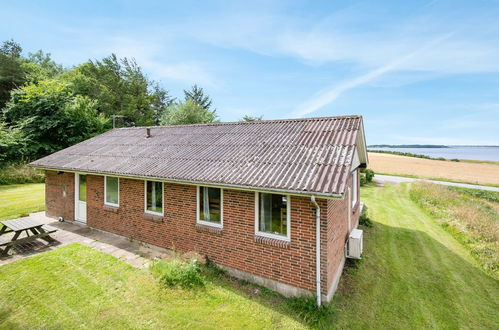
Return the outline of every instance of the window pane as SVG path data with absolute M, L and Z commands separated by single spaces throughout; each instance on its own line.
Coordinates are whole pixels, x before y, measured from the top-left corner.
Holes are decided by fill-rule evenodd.
M 106 177 L 106 203 L 117 204 L 118 204 L 119 179 L 115 177 Z
M 287 197 L 283 195 L 260 193 L 259 208 L 259 231 L 275 234 L 287 236 Z
M 86 202 L 87 197 L 86 190 L 86 175 L 79 175 L 79 200 L 82 201 Z
M 217 188 L 199 187 L 199 220 L 206 221 L 216 223 L 221 223 L 221 189 Z
M 162 204 L 163 196 L 162 182 L 151 181 L 146 181 L 146 194 L 147 194 L 146 198 L 147 204 L 146 206 L 148 211 L 157 212 L 162 214 L 163 210 Z
M 357 202 L 358 196 L 357 177 L 357 172 L 355 171 L 353 172 L 352 173 L 352 204 L 354 207 Z

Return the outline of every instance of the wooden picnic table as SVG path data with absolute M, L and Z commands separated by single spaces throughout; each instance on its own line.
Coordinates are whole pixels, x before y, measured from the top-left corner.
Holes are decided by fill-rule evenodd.
M 50 234 L 55 232 L 57 229 L 29 217 L 24 217 L 0 222 L 3 226 L 0 229 L 0 255 L 5 256 L 12 247 L 16 245 L 33 241 L 39 238 L 51 243 L 55 241 L 54 239 L 50 237 Z M 2 237 L 3 235 L 14 231 L 14 235 L 9 239 Z M 26 237 L 19 238 L 24 231 Z M 1 246 L 5 246 L 2 251 Z

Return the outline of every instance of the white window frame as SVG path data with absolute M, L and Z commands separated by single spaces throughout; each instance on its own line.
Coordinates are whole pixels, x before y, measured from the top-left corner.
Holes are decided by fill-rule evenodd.
M 118 181 L 118 190 L 117 188 L 118 194 L 118 203 L 114 204 L 116 203 L 107 202 L 107 178 L 113 176 L 104 176 L 104 204 L 109 206 L 118 207 L 119 207 L 120 195 L 120 179 L 121 178 L 117 177 Z
M 164 190 L 164 182 L 156 180 L 148 180 L 144 180 L 144 212 L 148 214 L 156 215 L 160 216 L 164 216 L 164 205 L 165 201 Z M 162 212 L 157 212 L 151 211 L 147 209 L 147 183 L 148 181 L 151 182 L 159 182 L 161 183 L 162 203 Z
M 259 200 L 260 192 L 255 192 L 255 235 L 270 238 L 276 239 L 288 242 L 292 241 L 291 240 L 291 196 L 287 194 L 282 194 L 278 193 L 268 192 L 269 194 L 273 194 L 286 196 L 287 204 L 287 232 L 286 236 L 280 235 L 264 232 L 259 231 L 259 218 L 260 214 L 259 209 Z M 265 191 L 261 193 L 266 193 Z
M 355 169 L 355 170 L 351 172 L 352 178 L 352 185 L 351 202 L 352 208 L 354 208 L 358 201 L 359 197 L 358 180 L 358 176 L 357 169 Z
M 197 185 L 197 196 L 196 217 L 196 223 L 198 224 L 215 227 L 218 228 L 223 228 L 223 191 L 225 191 L 221 188 L 217 189 L 220 189 L 220 196 L 221 200 L 220 205 L 220 224 L 212 222 L 206 221 L 200 219 L 200 188 L 203 187 L 213 188 L 217 188 L 217 187 L 204 186 Z

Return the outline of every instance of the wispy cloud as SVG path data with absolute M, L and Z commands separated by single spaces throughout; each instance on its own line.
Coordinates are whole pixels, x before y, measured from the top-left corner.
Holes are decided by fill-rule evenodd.
M 330 104 L 343 94 L 345 92 L 351 89 L 370 82 L 386 73 L 394 70 L 403 64 L 446 39 L 448 39 L 452 34 L 448 34 L 432 41 L 420 48 L 384 66 L 352 79 L 347 80 L 331 87 L 321 92 L 310 99 L 300 106 L 292 113 L 292 117 L 302 117 L 318 110 Z
M 173 48 L 173 41 L 166 37 L 160 38 L 152 38 L 124 37 L 120 33 L 101 40 L 97 46 L 98 52 L 96 55 L 105 56 L 114 53 L 121 57 L 130 57 L 135 58 L 140 66 L 155 80 L 171 80 L 180 82 L 189 85 L 197 83 L 210 88 L 215 88 L 223 84 L 209 69 L 210 65 L 197 60 L 185 58 L 181 60 L 173 57 L 168 58 L 165 54 Z

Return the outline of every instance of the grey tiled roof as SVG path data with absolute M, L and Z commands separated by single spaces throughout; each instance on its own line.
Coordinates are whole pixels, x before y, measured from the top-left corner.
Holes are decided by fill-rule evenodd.
M 146 137 L 146 127 L 121 128 L 115 129 L 35 161 L 29 164 L 41 168 L 159 179 L 167 181 L 175 181 L 267 190 L 280 190 L 300 193 L 336 196 L 343 193 L 355 152 L 357 137 L 362 128 L 362 117 L 357 116 L 315 118 L 187 125 L 150 127 L 151 137 Z

